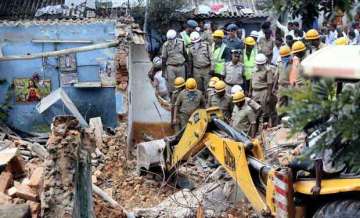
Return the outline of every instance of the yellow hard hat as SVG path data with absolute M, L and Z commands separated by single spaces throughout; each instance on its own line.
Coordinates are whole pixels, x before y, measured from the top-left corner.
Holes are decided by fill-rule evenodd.
M 287 46 L 282 46 L 281 48 L 280 46 L 280 50 L 279 53 L 281 57 L 285 57 L 291 55 L 291 49 Z
M 174 81 L 174 87 L 177 88 L 183 87 L 185 84 L 185 79 L 182 77 L 177 77 Z
M 312 40 L 319 39 L 320 37 L 320 36 L 317 30 L 313 29 L 310 29 L 310 30 L 306 32 L 305 37 L 306 40 Z
M 215 92 L 217 92 L 217 93 L 225 91 L 226 85 L 224 81 L 220 80 L 216 82 L 215 87 Z
M 248 45 L 255 45 L 256 43 L 253 37 L 246 37 L 245 40 L 245 44 Z
M 224 34 L 223 30 L 216 30 L 212 35 L 213 37 L 224 38 Z
M 294 54 L 305 50 L 306 49 L 305 44 L 301 41 L 297 41 L 293 43 L 292 48 L 292 53 Z
M 232 97 L 232 101 L 233 103 L 237 103 L 245 100 L 245 96 L 244 92 L 240 91 L 236 92 Z
M 347 38 L 345 37 L 341 37 L 335 40 L 335 45 L 348 45 L 349 43 Z
M 191 78 L 190 78 L 186 80 L 186 84 L 185 85 L 187 90 L 192 91 L 196 89 L 197 89 L 197 83 L 195 79 Z
M 218 82 L 220 79 L 217 77 L 212 77 L 209 82 L 208 86 L 211 88 L 214 88 L 217 81 Z

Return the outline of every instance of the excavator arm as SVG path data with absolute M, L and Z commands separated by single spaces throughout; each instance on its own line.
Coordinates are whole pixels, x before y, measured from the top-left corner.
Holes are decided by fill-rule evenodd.
M 166 163 L 165 165 L 168 172 L 172 171 L 180 164 L 196 154 L 206 147 L 240 187 L 247 198 L 256 210 L 263 214 L 270 213 L 265 200 L 257 189 L 252 178 L 248 164 L 247 156 L 247 152 L 259 159 L 263 160 L 264 156 L 260 144 L 256 141 L 252 141 L 243 133 L 238 132 L 221 120 L 222 114 L 218 108 L 210 108 L 208 109 L 200 109 L 194 112 L 190 118 L 187 125 L 180 138 L 177 144 L 173 145 L 172 148 L 168 148 L 172 152 L 167 152 Z

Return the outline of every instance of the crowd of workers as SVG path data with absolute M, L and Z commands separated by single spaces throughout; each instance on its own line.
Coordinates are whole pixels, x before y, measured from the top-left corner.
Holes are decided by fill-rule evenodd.
M 331 26 L 325 34 L 315 29 L 310 29 L 305 33 L 299 26 L 298 22 L 290 22 L 286 27 L 277 22 L 276 26 L 283 34 L 274 34 L 269 23 L 264 23 L 260 31 L 253 31 L 247 36 L 240 30 L 236 24 L 230 24 L 224 29 L 212 30 L 208 23 L 201 28 L 195 20 L 188 20 L 185 29 L 179 33 L 174 30 L 169 30 L 166 35 L 167 41 L 162 45 L 161 57 L 153 58 L 153 69 L 149 75 L 159 96 L 170 101 L 172 106 L 172 123 L 176 131 L 184 127 L 192 113 L 198 108 L 219 107 L 224 116 L 224 120 L 236 129 L 248 133 L 252 138 L 266 126 L 270 127 L 278 124 L 281 116 L 278 109 L 288 104 L 288 98 L 280 94 L 291 86 L 298 87 L 304 85 L 305 78 L 301 71 L 300 62 L 308 55 L 328 45 L 347 45 L 360 43 L 359 31 L 354 29 L 344 33 Z

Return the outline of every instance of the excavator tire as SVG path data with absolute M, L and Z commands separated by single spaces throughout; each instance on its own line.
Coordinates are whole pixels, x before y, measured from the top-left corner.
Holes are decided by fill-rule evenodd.
M 328 203 L 323 206 L 317 210 L 313 217 L 314 218 L 351 218 L 360 217 L 360 201 L 354 200 L 338 200 L 340 201 L 336 201 Z

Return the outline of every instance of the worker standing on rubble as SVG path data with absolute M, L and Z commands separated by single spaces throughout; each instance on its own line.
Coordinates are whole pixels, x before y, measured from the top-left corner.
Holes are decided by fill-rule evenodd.
M 184 31 L 181 32 L 180 35 L 184 43 L 186 50 L 188 51 L 189 47 L 190 49 L 191 43 L 190 34 L 195 31 L 195 30 L 198 26 L 198 23 L 194 20 L 189 20 L 186 22 L 186 26 L 184 30 Z
M 313 53 L 320 49 L 325 47 L 326 45 L 320 41 L 320 35 L 317 30 L 313 29 L 310 29 L 310 30 L 306 32 L 305 37 L 306 41 L 309 43 L 308 55 Z
M 267 57 L 261 53 L 256 55 L 255 61 L 257 70 L 253 73 L 251 83 L 251 95 L 253 100 L 260 104 L 262 109 L 262 113 L 259 118 L 259 122 L 263 124 L 269 121 L 269 117 L 270 113 L 269 108 L 272 108 L 269 104 L 271 99 L 273 84 L 273 73 L 270 68 L 267 64 Z
M 245 48 L 243 54 L 243 58 L 244 58 L 243 62 L 244 66 L 244 78 L 245 78 L 243 87 L 245 94 L 249 93 L 250 86 L 250 82 L 253 72 L 255 68 L 255 59 L 257 52 L 256 47 L 255 49 L 256 42 L 254 38 L 252 37 L 249 37 L 245 38 Z
M 281 60 L 278 64 L 277 68 L 276 69 L 275 78 L 274 80 L 276 84 L 273 87 L 273 93 L 276 93 L 277 99 L 277 112 L 279 115 L 279 107 L 283 107 L 288 105 L 288 100 L 287 96 L 282 95 L 282 92 L 288 88 L 290 84 L 289 80 L 289 76 L 290 74 L 292 61 L 290 48 L 287 46 L 282 46 L 280 49 L 280 54 Z
M 258 41 L 258 46 L 259 52 L 265 54 L 265 57 L 266 55 L 268 61 L 271 61 L 272 59 L 273 53 L 273 49 L 275 45 L 275 41 L 272 36 L 272 32 L 270 29 L 266 29 L 264 33 L 265 37 L 260 38 Z
M 253 109 L 249 104 L 243 92 L 236 92 L 232 97 L 232 102 L 235 106 L 232 112 L 231 121 L 231 126 L 235 128 L 236 130 L 245 132 L 246 133 L 252 138 L 254 138 L 256 134 L 256 113 Z
M 239 49 L 235 50 L 235 49 L 231 51 L 232 55 L 232 57 L 231 61 L 226 63 L 225 68 L 225 80 L 224 80 L 227 86 L 226 89 L 227 93 L 230 93 L 231 88 L 236 85 L 241 85 L 239 86 L 243 87 L 243 65 L 240 61 L 242 57 L 241 56 L 242 50 Z
M 293 57 L 292 60 L 292 65 L 290 73 L 289 78 L 290 85 L 297 86 L 303 86 L 305 82 L 305 79 L 302 74 L 300 65 L 301 61 L 305 58 L 306 52 L 306 48 L 305 44 L 301 41 L 297 41 L 295 42 L 294 42 L 291 49 Z
M 186 53 L 184 44 L 182 40 L 176 38 L 177 34 L 175 30 L 169 30 L 167 33 L 167 40 L 164 44 L 162 48 L 162 64 L 163 72 L 167 72 L 165 74 L 168 84 L 170 93 L 174 90 L 173 83 L 176 77 L 181 77 L 185 78 L 185 63 L 187 59 L 187 55 Z
M 231 100 L 226 94 L 226 85 L 224 81 L 220 80 L 221 81 L 216 82 L 215 87 L 215 94 L 210 97 L 208 103 L 207 102 L 207 107 L 219 107 L 223 115 L 226 122 L 230 122 L 231 116 Z
M 224 36 L 224 32 L 221 30 L 216 30 L 213 34 L 214 42 L 212 46 L 211 52 L 212 54 L 212 63 L 213 65 L 211 73 L 214 76 L 216 76 L 223 80 L 224 76 L 225 60 L 225 59 L 229 50 L 225 43 L 223 42 Z
M 212 66 L 211 61 L 210 45 L 206 42 L 201 41 L 201 37 L 199 33 L 197 32 L 192 32 L 190 36 L 192 44 L 189 50 L 189 61 L 191 72 L 191 77 L 193 77 L 196 81 L 198 85 L 198 89 L 203 92 L 205 91 L 210 79 L 210 74 L 209 74 Z
M 205 103 L 204 98 L 201 91 L 198 90 L 196 80 L 192 78 L 188 78 L 190 79 L 187 79 L 185 85 L 185 89 L 180 92 L 176 100 L 175 105 L 175 110 L 174 118 L 176 119 L 180 119 L 179 121 L 175 120 L 172 122 L 174 123 L 180 122 L 180 127 L 181 129 L 185 127 L 191 115 L 195 110 L 199 108 L 204 107 Z
M 176 132 L 180 131 L 181 130 L 180 119 L 179 115 L 177 114 L 178 117 L 174 117 L 175 113 L 175 104 L 178 96 L 183 89 L 184 91 L 185 85 L 185 79 L 182 77 L 177 77 L 174 82 L 174 86 L 175 88 L 171 96 L 171 119 L 172 123 L 171 124 L 175 131 Z M 175 123 L 173 122 L 176 121 Z

